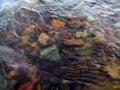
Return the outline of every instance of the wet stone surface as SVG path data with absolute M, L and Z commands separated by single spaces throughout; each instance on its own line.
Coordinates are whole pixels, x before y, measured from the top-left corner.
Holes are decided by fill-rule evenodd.
M 120 90 L 120 50 L 119 45 L 120 47 L 119 39 L 120 41 L 119 28 L 119 22 L 120 18 L 119 13 L 119 5 L 115 4 L 120 0 L 111 1 L 105 0 L 96 0 L 90 1 L 86 0 L 83 2 L 80 0 L 77 1 L 68 5 L 66 4 L 70 1 L 53 1 L 59 4 L 52 4 L 51 6 L 52 0 L 50 4 L 46 4 L 50 1 L 46 1 L 42 2 L 38 8 L 34 9 L 26 8 L 27 7 L 20 8 L 16 11 L 12 18 L 6 26 L 6 30 L 1 30 L 4 28 L 1 28 L 0 35 L 0 57 L 4 58 L 0 61 L 5 62 L 3 65 L 5 65 L 7 73 L 4 78 L 11 80 L 15 80 L 17 84 L 15 85 L 13 90 L 24 90 L 26 87 L 26 90 L 85 90 Z M 6 45 L 8 47 L 2 47 Z M 27 86 L 31 85 L 31 87 Z

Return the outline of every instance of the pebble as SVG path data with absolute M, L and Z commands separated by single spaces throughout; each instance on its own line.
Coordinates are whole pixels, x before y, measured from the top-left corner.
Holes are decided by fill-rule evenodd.
M 40 48 L 38 44 L 38 42 L 34 42 L 30 45 L 33 47 L 37 49 L 38 51 Z
M 28 45 L 29 43 L 29 39 L 31 38 L 27 35 L 26 35 L 22 37 L 21 43 L 24 47 L 24 45 Z
M 47 45 L 47 41 L 48 42 L 50 37 L 45 33 L 41 33 L 38 38 L 38 42 L 42 44 L 43 46 Z
M 55 44 L 56 41 L 55 38 L 50 38 L 48 42 L 49 45 L 51 45 Z
M 24 30 L 22 34 L 25 35 L 27 35 L 31 33 L 31 31 L 32 33 L 34 29 L 35 31 L 35 27 L 36 26 L 32 25 L 30 26 Z
M 79 46 L 84 44 L 84 41 L 81 39 L 67 39 L 63 41 L 64 44 L 69 46 L 73 46 L 71 45 L 75 46 Z
M 75 34 L 76 38 L 80 38 L 82 34 L 82 31 L 77 31 Z
M 99 42 L 104 42 L 105 40 L 104 35 L 100 33 L 96 35 L 95 40 L 97 40 Z
M 79 19 L 77 19 L 73 20 L 75 19 L 70 19 L 72 20 L 68 22 L 69 26 L 72 28 L 79 28 L 84 25 L 83 24 Z
M 87 19 L 90 23 L 91 22 L 95 21 L 95 18 L 92 16 L 88 16 Z
M 81 36 L 83 37 L 81 38 L 85 38 L 89 35 L 87 31 L 87 30 L 85 30 L 83 31 Z
M 65 23 L 59 20 L 54 19 L 51 23 L 51 25 L 57 28 L 64 28 L 65 24 Z
M 120 69 L 119 65 L 118 65 L 114 62 L 113 61 L 111 65 L 103 66 L 103 70 L 109 74 L 110 75 L 112 79 L 120 80 L 120 76 L 119 72 L 120 74 Z
M 45 49 L 43 49 L 40 53 L 40 54 L 44 60 L 45 59 L 52 61 L 59 61 L 60 59 L 60 57 L 58 49 L 56 45 L 51 46 L 53 47 L 49 47 Z
M 64 38 L 70 38 L 72 34 L 68 31 L 67 30 L 63 30 L 61 31 Z

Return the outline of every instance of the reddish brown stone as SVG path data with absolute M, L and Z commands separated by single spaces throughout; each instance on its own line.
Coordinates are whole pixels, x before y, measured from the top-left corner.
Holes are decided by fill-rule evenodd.
M 79 46 L 84 44 L 84 41 L 81 39 L 66 39 L 68 40 L 64 40 L 63 43 L 66 45 L 70 45 L 68 46 L 74 45 L 75 46 Z
M 70 38 L 71 37 L 71 33 L 66 30 L 62 30 L 62 34 L 64 38 Z

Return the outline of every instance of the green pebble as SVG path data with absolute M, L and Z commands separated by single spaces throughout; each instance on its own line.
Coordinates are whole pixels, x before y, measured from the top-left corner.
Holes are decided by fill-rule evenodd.
M 42 58 L 52 61 L 59 61 L 60 59 L 60 57 L 58 49 L 56 45 L 53 45 L 53 46 L 45 49 L 40 52 L 40 54 L 42 57 Z

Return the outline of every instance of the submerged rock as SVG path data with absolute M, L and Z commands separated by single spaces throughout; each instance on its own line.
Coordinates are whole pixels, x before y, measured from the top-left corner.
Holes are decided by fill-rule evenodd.
M 84 41 L 81 39 L 67 39 L 63 41 L 64 44 L 69 46 L 73 46 L 71 45 L 75 46 L 79 46 L 84 44 Z
M 60 57 L 58 49 L 56 45 L 53 45 L 53 46 L 45 49 L 40 52 L 40 54 L 44 60 L 45 59 L 52 61 L 59 61 L 60 59 Z
M 39 36 L 38 40 L 43 46 L 47 45 L 47 41 L 48 42 L 50 37 L 45 33 L 41 33 Z

